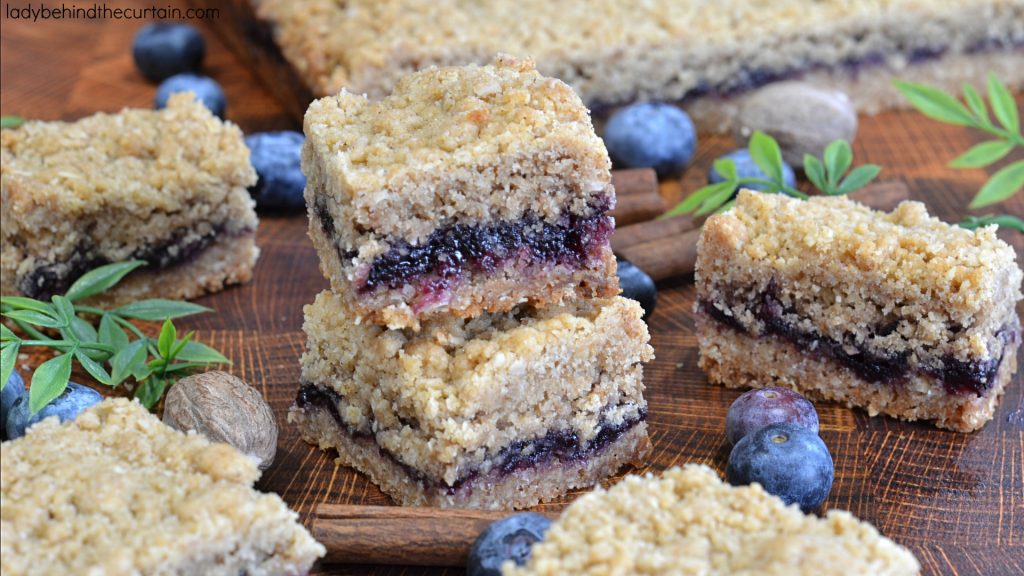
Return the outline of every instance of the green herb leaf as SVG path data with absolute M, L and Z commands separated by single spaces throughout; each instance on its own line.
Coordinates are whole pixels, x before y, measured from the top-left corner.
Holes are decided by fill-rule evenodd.
M 9 115 L 0 116 L 0 129 L 11 129 L 16 128 L 22 125 L 25 121 L 25 119 L 19 116 Z
M 1005 85 L 992 73 L 990 72 L 987 79 L 987 84 L 989 100 L 995 116 L 999 121 L 1002 126 L 1012 133 L 1016 134 L 1020 134 L 1019 115 L 1012 95 Z
M 135 392 L 135 396 L 147 409 L 151 409 L 159 400 L 162 396 L 166 387 L 166 382 L 161 378 L 151 377 L 144 380 L 141 386 Z
M 211 347 L 196 341 L 191 340 L 186 343 L 176 355 L 175 358 L 179 360 L 194 362 L 200 362 L 208 364 L 231 364 L 231 361 L 225 357 L 219 352 Z
M 98 333 L 98 341 L 105 344 L 108 344 L 118 349 L 126 347 L 129 343 L 129 339 L 127 335 L 110 314 L 104 314 L 101 318 Z
M 113 385 L 110 374 L 104 369 L 102 365 L 95 361 L 86 354 L 81 349 L 77 349 L 74 353 L 75 358 L 92 377 L 104 385 L 111 386 Z
M 16 320 L 48 328 L 60 328 L 64 327 L 62 321 L 33 310 L 11 310 L 3 313 L 3 316 Z
M 881 170 L 881 166 L 870 164 L 866 164 L 857 167 L 851 171 L 838 187 L 838 194 L 847 194 L 853 191 L 861 188 L 877 177 Z
M 157 348 L 162 359 L 169 359 L 176 337 L 176 329 L 170 319 L 166 319 L 163 324 L 157 342 Z
M 136 302 L 117 308 L 113 312 L 119 316 L 143 320 L 158 321 L 169 319 L 175 319 L 190 315 L 213 311 L 210 309 L 193 303 L 161 299 L 149 299 Z
M 72 301 L 82 300 L 103 292 L 117 284 L 126 275 L 137 268 L 147 263 L 141 260 L 130 260 L 101 266 L 86 273 L 73 283 L 66 293 L 66 297 Z
M 133 372 L 136 366 L 144 364 L 147 356 L 147 340 L 140 339 L 132 342 L 113 355 L 109 361 L 111 368 L 111 380 L 114 386 L 118 385 L 128 378 Z
M 950 162 L 949 166 L 955 168 L 972 168 L 983 167 L 996 162 L 1001 159 L 1014 149 L 1014 142 L 998 140 L 994 140 L 981 143 L 974 146 L 957 158 Z
M 916 109 L 929 118 L 961 126 L 970 126 L 974 124 L 973 118 L 968 110 L 958 101 L 953 97 L 933 87 L 896 80 L 892 83 L 908 100 Z
M 969 108 L 976 117 L 984 124 L 990 124 L 990 121 L 986 105 L 977 90 L 971 84 L 964 84 L 963 88 L 965 100 Z
M 0 351 L 0 379 L 0 391 L 5 387 L 15 369 L 16 361 L 20 346 L 20 342 L 16 341 L 12 341 L 4 344 Z
M 39 366 L 33 374 L 29 394 L 29 401 L 30 415 L 34 415 L 62 393 L 66 388 L 70 377 L 73 357 L 71 353 L 64 353 L 48 360 Z
M 752 134 L 748 147 L 749 152 L 752 159 L 763 172 L 772 180 L 780 185 L 783 182 L 781 150 L 777 142 L 773 138 L 758 130 Z
M 1024 159 L 1003 167 L 994 174 L 982 188 L 968 206 L 969 209 L 976 209 L 1000 202 L 1009 198 L 1024 188 Z
M 136 380 L 141 382 L 153 374 L 153 370 L 149 362 L 143 362 L 133 366 L 131 370 L 133 376 Z
M 14 340 L 19 340 L 16 334 L 11 330 L 4 324 L 0 324 L 0 341 L 4 342 Z
M 169 362 L 173 361 L 187 343 L 193 339 L 195 332 L 190 330 L 182 339 L 178 340 L 172 348 L 169 355 L 167 357 L 167 361 Z
M 202 368 L 207 368 L 211 364 L 204 362 L 179 362 L 175 363 L 169 364 L 166 367 L 166 373 L 170 374 L 173 373 L 178 373 L 187 370 Z
M 804 169 L 807 177 L 815 187 L 825 192 L 827 185 L 827 181 L 825 176 L 824 167 L 819 159 L 809 154 L 804 154 Z
M 70 325 L 68 329 L 75 338 L 82 342 L 96 342 L 98 339 L 98 334 L 95 328 L 89 323 L 83 319 L 77 316 L 73 316 Z
M 728 188 L 723 188 L 707 199 L 695 213 L 696 215 L 701 216 L 713 212 L 731 197 L 735 189 L 733 186 Z
M 959 225 L 964 228 L 970 229 L 974 229 L 994 224 L 1000 227 L 1005 228 L 1013 229 L 1024 234 L 1024 220 L 1011 215 L 991 215 L 982 217 L 968 216 Z
M 0 296 L 0 305 L 7 306 L 13 309 L 20 310 L 30 310 L 47 315 L 55 319 L 58 317 L 56 311 L 52 305 L 32 298 L 17 296 Z
M 837 186 L 842 175 L 845 174 L 852 162 L 852 151 L 848 143 L 844 140 L 835 140 L 825 148 L 823 156 L 826 174 L 826 179 L 830 188 Z
M 727 181 L 737 180 L 737 171 L 734 160 L 726 158 L 721 158 L 714 161 L 713 166 L 714 170 Z
M 687 213 L 691 213 L 703 204 L 705 200 L 715 195 L 723 189 L 735 189 L 736 183 L 727 181 L 715 184 L 711 184 L 700 188 L 667 213 L 667 217 Z M 730 159 L 726 162 L 732 162 Z

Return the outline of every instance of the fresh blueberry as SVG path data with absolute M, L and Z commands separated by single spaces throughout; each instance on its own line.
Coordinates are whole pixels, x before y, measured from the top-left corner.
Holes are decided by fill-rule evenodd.
M 506 517 L 491 524 L 476 540 L 471 548 L 467 563 L 467 576 L 501 576 L 501 564 L 510 559 L 521 567 L 529 558 L 533 544 L 542 540 L 551 523 L 550 519 L 535 513 L 520 513 Z
M 738 178 L 747 178 L 768 179 L 768 177 L 752 159 L 748 149 L 741 148 L 728 153 L 720 157 L 720 159 L 731 159 L 735 163 Z M 796 187 L 796 180 L 794 171 L 789 164 L 784 161 L 782 162 L 783 182 L 790 187 Z M 709 185 L 725 181 L 725 177 L 712 166 L 708 174 Z M 767 187 L 761 184 L 744 184 L 743 187 L 763 192 Z
M 742 438 L 733 448 L 729 457 L 726 472 L 727 480 L 734 485 L 744 485 L 757 482 L 768 492 L 782 499 L 787 505 L 797 503 L 804 512 L 814 511 L 822 504 L 830 492 L 834 475 L 833 460 L 826 446 L 819 436 L 812 430 L 788 423 L 779 423 L 767 426 Z
M 604 141 L 614 163 L 623 168 L 652 167 L 662 177 L 678 174 L 692 158 L 697 142 L 696 130 L 689 116 L 678 107 L 662 103 L 639 103 L 622 108 L 612 115 L 605 126 Z
M 199 30 L 188 24 L 164 23 L 152 23 L 141 28 L 135 37 L 133 44 L 133 55 L 135 63 L 142 75 L 152 82 L 159 82 L 176 74 L 195 71 L 200 68 L 205 52 L 205 42 Z
M 248 190 L 260 208 L 293 210 L 305 208 L 303 193 L 306 182 L 306 178 L 300 167 L 301 150 L 304 139 L 303 134 L 295 131 L 255 133 L 246 137 L 245 141 L 251 152 L 251 162 L 258 175 L 258 182 Z
M 26 390 L 22 379 L 15 369 L 8 379 L 0 395 L 0 432 L 6 440 L 6 425 L 8 415 L 15 401 L 20 398 L 26 395 Z
M 160 109 L 164 108 L 172 94 L 180 92 L 193 92 L 197 100 L 203 104 L 214 114 L 220 118 L 224 117 L 226 106 L 226 97 L 220 85 L 214 80 L 208 77 L 187 73 L 183 73 L 169 77 L 160 84 L 157 90 L 155 100 L 155 108 Z
M 29 427 L 48 417 L 56 416 L 62 421 L 72 420 L 89 407 L 101 401 L 103 397 L 92 388 L 69 382 L 65 391 L 34 415 L 30 417 L 29 410 L 29 396 L 25 395 L 15 400 L 11 408 L 6 424 L 7 439 L 15 439 L 23 436 Z
M 767 387 L 747 391 L 738 397 L 729 408 L 726 421 L 726 431 L 729 443 L 735 445 L 743 437 L 768 425 L 778 423 L 791 423 L 809 429 L 817 435 L 819 428 L 819 419 L 813 404 L 797 392 L 782 387 Z
M 617 272 L 623 297 L 635 300 L 640 304 L 644 311 L 644 317 L 645 321 L 655 309 L 657 298 L 657 290 L 651 277 L 627 260 L 617 257 Z

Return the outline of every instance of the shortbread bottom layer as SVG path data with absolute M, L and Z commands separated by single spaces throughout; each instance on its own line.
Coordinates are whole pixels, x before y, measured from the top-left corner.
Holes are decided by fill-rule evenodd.
M 453 487 L 431 483 L 416 475 L 414 471 L 401 464 L 381 449 L 371 437 L 355 436 L 339 425 L 328 409 L 314 406 L 295 407 L 289 413 L 288 420 L 297 426 L 305 440 L 325 450 L 334 449 L 338 454 L 338 464 L 352 467 L 368 476 L 381 490 L 401 505 L 497 509 L 516 509 L 529 507 L 561 495 L 572 489 L 592 486 L 629 463 L 639 464 L 650 450 L 646 421 L 641 420 L 626 428 L 613 439 L 582 457 L 564 459 L 556 456 L 507 472 L 496 470 L 470 477 Z
M 838 401 L 852 407 L 864 408 L 871 416 L 883 414 L 906 420 L 931 420 L 938 427 L 961 432 L 970 432 L 981 428 L 992 418 L 998 401 L 1016 369 L 1017 345 L 1008 345 L 991 386 L 984 394 L 949 394 L 940 380 L 927 374 L 911 372 L 896 382 L 873 383 L 863 380 L 852 371 L 831 358 L 806 354 L 791 342 L 775 336 L 753 337 L 699 313 L 696 317 L 700 352 L 699 364 L 712 382 L 733 388 L 750 387 L 781 386 L 795 390 L 813 399 Z

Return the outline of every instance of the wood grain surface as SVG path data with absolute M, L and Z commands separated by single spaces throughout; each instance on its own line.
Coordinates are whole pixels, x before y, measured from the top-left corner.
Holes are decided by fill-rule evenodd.
M 1009 387 L 993 421 L 978 433 L 967 435 L 938 430 L 926 424 L 904 423 L 831 404 L 818 404 L 823 436 L 835 459 L 836 479 L 826 508 L 847 509 L 914 551 L 928 574 L 1024 574 L 1024 403 L 1019 374 Z M 181 323 L 198 331 L 198 338 L 219 348 L 235 361 L 231 371 L 257 387 L 272 404 L 281 427 L 277 459 L 258 484 L 259 489 L 277 492 L 309 522 L 314 508 L 320 503 L 389 505 L 390 501 L 360 474 L 335 466 L 332 456 L 303 443 L 284 419 L 298 384 L 298 359 L 303 349 L 302 306 L 328 285 L 319 272 L 303 214 L 281 215 L 263 214 L 257 240 L 263 251 L 252 283 L 200 300 L 218 312 Z M 134 70 L 130 53 L 132 37 L 143 22 L 118 20 L 21 21 L 2 14 L 0 110 L 4 113 L 44 119 L 74 119 L 92 112 L 151 106 L 155 89 Z M 699 369 L 691 308 L 694 292 L 691 278 L 681 277 L 659 283 L 659 304 L 649 323 L 657 358 L 645 371 L 653 452 L 646 467 L 628 472 L 656 472 L 677 464 L 699 461 L 723 472 L 728 451 L 723 428 L 727 407 L 740 392 L 709 385 Z M 959 220 L 969 199 L 986 179 L 986 171 L 947 169 L 946 162 L 984 138 L 970 130 L 941 125 L 909 111 L 864 118 L 854 146 L 856 162 L 872 162 L 884 165 L 883 178 L 904 181 L 914 196 L 943 218 Z M 220 40 L 214 29 L 222 24 L 217 18 L 194 22 L 204 31 L 208 45 L 205 72 L 223 84 L 228 98 L 227 117 L 248 132 L 297 127 L 294 121 Z M 661 183 L 661 192 L 670 204 L 704 183 L 711 160 L 735 146 L 727 137 L 702 137 L 693 163 L 681 178 Z M 460 569 L 319 565 L 315 574 L 462 574 Z M 1024 217 L 1024 202 L 1018 199 L 1003 205 L 1001 209 Z M 540 508 L 555 510 L 578 495 L 574 493 Z M 1022 251 L 1021 236 L 1003 232 L 1002 236 Z M 110 2 L 117 6 L 140 6 L 141 2 Z M 12 1 L 10 9 L 27 4 Z

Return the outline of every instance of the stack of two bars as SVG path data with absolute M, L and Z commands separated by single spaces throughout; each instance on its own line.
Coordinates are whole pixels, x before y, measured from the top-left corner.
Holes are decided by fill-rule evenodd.
M 306 112 L 303 160 L 311 235 L 332 288 L 305 309 L 306 352 L 302 359 L 302 384 L 289 417 L 307 441 L 338 452 L 340 463 L 359 469 L 402 505 L 527 507 L 576 487 L 591 486 L 649 451 L 641 364 L 654 356 L 638 304 L 620 297 L 609 240 L 614 223 L 608 212 L 615 205 L 608 156 L 578 96 L 563 82 L 539 76 L 532 64 L 501 56 L 493 66 L 431 69 L 406 77 L 389 97 L 374 103 L 346 92 L 314 102 Z

